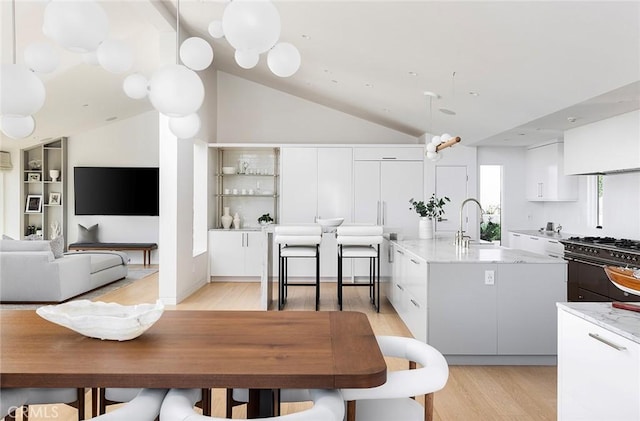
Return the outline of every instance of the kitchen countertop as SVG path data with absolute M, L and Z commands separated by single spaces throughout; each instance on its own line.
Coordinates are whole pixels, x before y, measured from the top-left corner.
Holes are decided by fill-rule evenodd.
M 534 236 L 544 238 L 559 240 L 566 240 L 572 237 L 578 237 L 578 235 L 564 232 L 559 232 L 561 233 L 543 231 L 535 230 L 511 230 L 508 232 L 511 232 L 526 235 Z
M 522 250 L 497 246 L 472 244 L 469 248 L 460 250 L 455 247 L 453 237 L 442 237 L 428 240 L 418 239 L 392 240 L 391 243 L 397 245 L 411 253 L 417 257 L 427 262 L 436 263 L 533 263 L 556 264 L 567 264 L 563 259 L 557 259 L 534 253 Z
M 567 302 L 565 303 L 557 303 L 557 307 L 588 321 L 637 343 L 640 343 L 640 313 L 622 309 L 612 308 L 611 303 L 597 302 Z

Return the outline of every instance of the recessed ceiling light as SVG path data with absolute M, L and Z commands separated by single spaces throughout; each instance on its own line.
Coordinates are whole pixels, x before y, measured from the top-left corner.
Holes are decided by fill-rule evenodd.
M 89 107 L 89 104 L 83 104 L 82 107 Z
M 579 118 L 573 117 L 568 117 L 567 120 L 572 123 L 573 123 Z
M 119 117 L 115 116 L 113 116 L 106 119 L 107 123 L 108 122 L 116 120 Z
M 306 34 L 302 34 L 301 37 L 304 39 L 309 40 L 310 38 L 310 36 Z
M 469 94 L 469 95 L 477 97 L 479 96 L 479 93 L 474 91 L 470 91 Z
M 435 98 L 435 99 L 439 98 L 439 95 L 431 91 L 424 91 L 423 94 L 428 97 Z
M 365 83 L 365 85 L 363 86 L 370 88 L 371 88 L 374 86 L 370 83 Z
M 456 112 L 452 110 L 444 108 L 440 108 L 439 111 L 445 114 L 450 115 L 456 115 Z
M 331 81 L 336 84 L 338 83 L 338 80 L 334 79 L 331 80 Z
M 407 73 L 411 76 L 417 76 L 418 74 L 418 73 L 411 71 Z

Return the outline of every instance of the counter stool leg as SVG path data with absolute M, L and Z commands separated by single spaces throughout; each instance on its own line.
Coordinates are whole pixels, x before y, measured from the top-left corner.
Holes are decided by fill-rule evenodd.
M 317 311 L 319 310 L 320 290 L 320 260 L 319 245 L 316 245 L 316 295 L 315 310 Z
M 380 245 L 378 245 L 377 248 L 377 299 L 376 310 L 379 314 L 380 310 Z
M 342 262 L 342 245 L 339 245 L 338 250 L 338 269 L 337 290 L 339 310 L 342 311 L 342 269 L 343 271 Z

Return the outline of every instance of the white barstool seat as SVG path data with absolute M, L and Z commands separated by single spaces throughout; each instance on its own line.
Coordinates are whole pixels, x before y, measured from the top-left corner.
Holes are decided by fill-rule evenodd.
M 315 286 L 316 290 L 316 301 L 315 306 L 316 312 L 319 308 L 320 286 L 320 257 L 319 246 L 322 239 L 322 229 L 320 225 L 316 224 L 314 225 L 303 225 L 297 226 L 279 225 L 275 227 L 275 235 L 274 240 L 278 247 L 279 264 L 278 271 L 278 282 L 279 286 L 278 307 L 281 310 L 286 303 L 288 290 L 288 286 Z M 292 283 L 288 281 L 287 267 L 289 258 L 314 258 L 316 261 L 316 276 L 315 283 Z
M 110 405 L 130 402 L 139 396 L 140 392 L 146 389 L 134 388 L 100 388 L 99 411 L 98 415 L 106 414 L 107 413 L 106 409 L 107 405 Z M 210 400 L 205 401 L 201 400 L 205 393 L 211 393 L 211 389 L 202 389 L 197 405 L 203 407 L 203 412 L 206 416 L 211 414 L 211 407 Z M 147 395 L 152 392 L 145 392 L 145 395 Z
M 344 226 L 339 226 L 336 231 L 336 235 L 338 247 L 338 280 L 337 284 L 338 292 L 338 301 L 339 309 L 342 310 L 343 306 L 343 297 L 342 290 L 343 286 L 365 286 L 369 287 L 370 300 L 379 313 L 380 307 L 380 286 L 379 282 L 380 266 L 380 245 L 383 240 L 383 229 L 381 226 L 369 225 L 348 225 Z M 344 284 L 343 279 L 343 258 L 364 258 L 369 259 L 369 283 L 354 283 Z
M 449 371 L 447 362 L 439 351 L 427 344 L 412 338 L 389 336 L 376 336 L 377 341 L 384 356 L 404 359 L 419 364 L 421 368 L 387 372 L 387 383 L 375 388 L 359 389 L 342 389 L 343 398 L 347 403 L 348 420 L 375 421 L 401 420 L 406 421 L 428 421 L 433 419 L 433 393 L 443 388 L 448 380 Z M 419 404 L 412 397 L 425 394 L 425 407 Z
M 64 404 L 69 405 L 78 409 L 78 420 L 85 420 L 85 388 L 23 388 L 21 389 L 13 389 L 12 395 L 18 393 L 22 396 L 26 396 L 26 400 L 22 403 L 23 419 L 27 416 L 29 409 L 29 405 Z M 22 392 L 15 392 L 18 390 L 22 390 Z
M 0 419 L 4 419 L 5 416 L 9 416 L 11 419 L 15 419 L 15 413 L 17 409 L 22 407 L 28 401 L 28 389 L 22 388 L 0 388 Z
M 264 418 L 264 420 L 281 421 L 342 421 L 344 416 L 344 402 L 338 390 L 321 390 L 315 389 L 309 391 L 311 399 L 314 403 L 312 408 L 293 414 Z M 165 398 L 161 410 L 160 417 L 160 421 L 229 421 L 231 418 L 220 418 L 203 416 L 194 411 L 193 407 L 196 397 L 197 390 L 193 389 L 171 389 Z

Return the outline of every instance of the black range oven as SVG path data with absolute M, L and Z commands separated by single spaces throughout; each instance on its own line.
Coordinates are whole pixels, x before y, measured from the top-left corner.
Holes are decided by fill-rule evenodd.
M 603 268 L 604 265 L 640 268 L 640 241 L 613 238 L 609 237 L 572 237 L 566 240 L 561 240 L 565 249 L 564 258 L 568 263 L 568 287 L 567 296 L 569 301 L 585 301 L 596 302 L 617 301 L 640 302 L 640 297 L 623 291 L 610 282 Z

